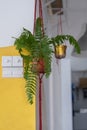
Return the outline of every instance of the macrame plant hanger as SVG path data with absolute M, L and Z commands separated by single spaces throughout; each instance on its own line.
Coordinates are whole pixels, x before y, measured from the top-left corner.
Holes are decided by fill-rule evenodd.
M 57 61 L 56 61 L 58 65 L 58 59 L 60 59 L 65 58 L 66 54 L 66 49 L 67 47 L 65 43 L 66 42 L 62 43 L 55 47 L 56 53 L 55 54 L 57 55 L 55 55 L 57 59 Z M 61 15 L 63 12 L 62 13 L 61 9 L 60 7 L 58 14 L 59 15 L 58 18 L 58 28 L 57 32 L 58 30 L 58 35 L 63 35 L 62 32 L 62 22 Z M 63 42 L 63 40 L 60 41 Z
M 59 9 L 58 16 L 58 26 L 57 31 L 58 35 L 61 35 L 62 33 L 62 24 L 61 13 L 61 9 Z M 58 58 L 56 58 L 56 62 L 58 65 Z
M 42 30 L 44 36 L 44 28 L 43 19 L 42 6 L 42 1 L 40 0 L 35 0 L 35 4 L 34 13 L 34 23 L 33 34 L 35 31 L 36 22 L 37 14 L 37 4 L 39 7 L 39 17 L 41 18 Z
M 58 16 L 59 14 L 58 21 L 58 35 L 61 35 L 62 33 L 62 23 L 61 14 L 61 10 L 60 8 L 59 12 Z
M 44 73 L 40 73 L 38 74 L 39 78 L 39 88 L 38 95 L 39 95 L 38 99 L 39 99 L 38 103 L 39 107 L 38 106 L 39 110 L 39 130 L 42 130 L 42 80 Z M 36 20 L 37 15 L 36 17 L 37 9 L 37 4 L 38 4 L 39 7 L 39 17 L 41 18 L 42 30 L 43 36 L 44 34 L 44 29 L 43 20 L 42 7 L 42 2 L 43 1 L 39 0 L 38 1 L 39 2 L 37 3 L 37 1 L 37 0 L 35 0 L 35 4 L 34 17 L 34 23 L 33 34 L 35 32 Z

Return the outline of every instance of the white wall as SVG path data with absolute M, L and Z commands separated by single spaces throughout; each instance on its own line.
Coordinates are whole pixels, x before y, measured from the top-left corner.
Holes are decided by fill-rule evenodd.
M 23 28 L 24 27 L 30 30 L 31 32 L 33 29 L 33 25 L 34 9 L 34 0 L 0 0 L 0 47 L 4 46 L 8 46 L 13 45 L 13 41 L 14 41 L 12 37 L 17 37 L 19 35 Z
M 45 79 L 44 82 L 44 88 L 43 103 L 44 101 L 43 109 L 46 111 L 43 111 L 43 119 L 45 119 L 45 124 L 43 121 L 43 130 L 45 130 L 45 128 L 47 128 L 46 130 L 72 130 L 72 102 L 71 85 L 71 69 L 70 60 L 68 59 L 64 59 L 56 61 L 55 57 L 54 59 L 53 57 L 52 68 L 52 72 L 49 79 Z M 46 112 L 46 116 L 45 114 L 44 112 Z

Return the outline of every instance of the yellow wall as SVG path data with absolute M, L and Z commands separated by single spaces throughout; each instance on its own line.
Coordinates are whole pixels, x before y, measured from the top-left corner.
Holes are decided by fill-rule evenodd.
M 13 56 L 18 55 L 18 53 L 15 48 L 16 47 L 12 46 L 10 47 L 0 48 L 0 130 L 35 130 L 35 101 L 33 105 L 30 105 L 27 101 L 27 99 L 25 91 L 25 80 L 22 78 L 2 78 L 2 71 L 1 62 L 2 56 Z

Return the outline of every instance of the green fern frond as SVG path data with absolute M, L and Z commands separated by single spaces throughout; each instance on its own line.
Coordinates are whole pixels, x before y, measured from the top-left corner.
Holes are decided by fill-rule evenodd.
M 66 36 L 69 41 L 71 45 L 73 45 L 76 50 L 76 51 L 79 55 L 80 51 L 80 47 L 78 43 L 74 37 L 69 35 L 66 35 Z
M 37 79 L 37 75 L 32 72 L 31 69 L 31 65 L 30 63 L 28 68 L 24 67 L 24 74 L 26 82 L 26 86 L 25 87 L 28 100 L 31 105 L 33 103 L 33 99 L 36 93 L 36 89 Z M 27 68 L 27 72 L 26 70 Z M 26 73 L 27 73 L 27 74 L 26 75 Z
M 39 16 L 36 21 L 35 30 L 34 35 L 36 40 L 39 41 L 41 40 L 43 36 L 42 25 L 42 20 Z
M 68 40 L 71 45 L 73 45 L 76 50 L 77 53 L 80 53 L 80 48 L 78 43 L 73 36 L 69 35 L 57 35 L 54 39 L 53 37 L 51 42 L 53 42 L 54 46 L 62 44 L 66 41 Z

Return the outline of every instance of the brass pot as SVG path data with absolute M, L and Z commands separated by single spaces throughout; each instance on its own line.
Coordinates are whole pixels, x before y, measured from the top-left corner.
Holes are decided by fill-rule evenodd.
M 66 55 L 66 50 L 67 46 L 63 44 L 61 45 L 57 45 L 55 48 L 55 57 L 59 59 L 61 59 L 65 57 Z

